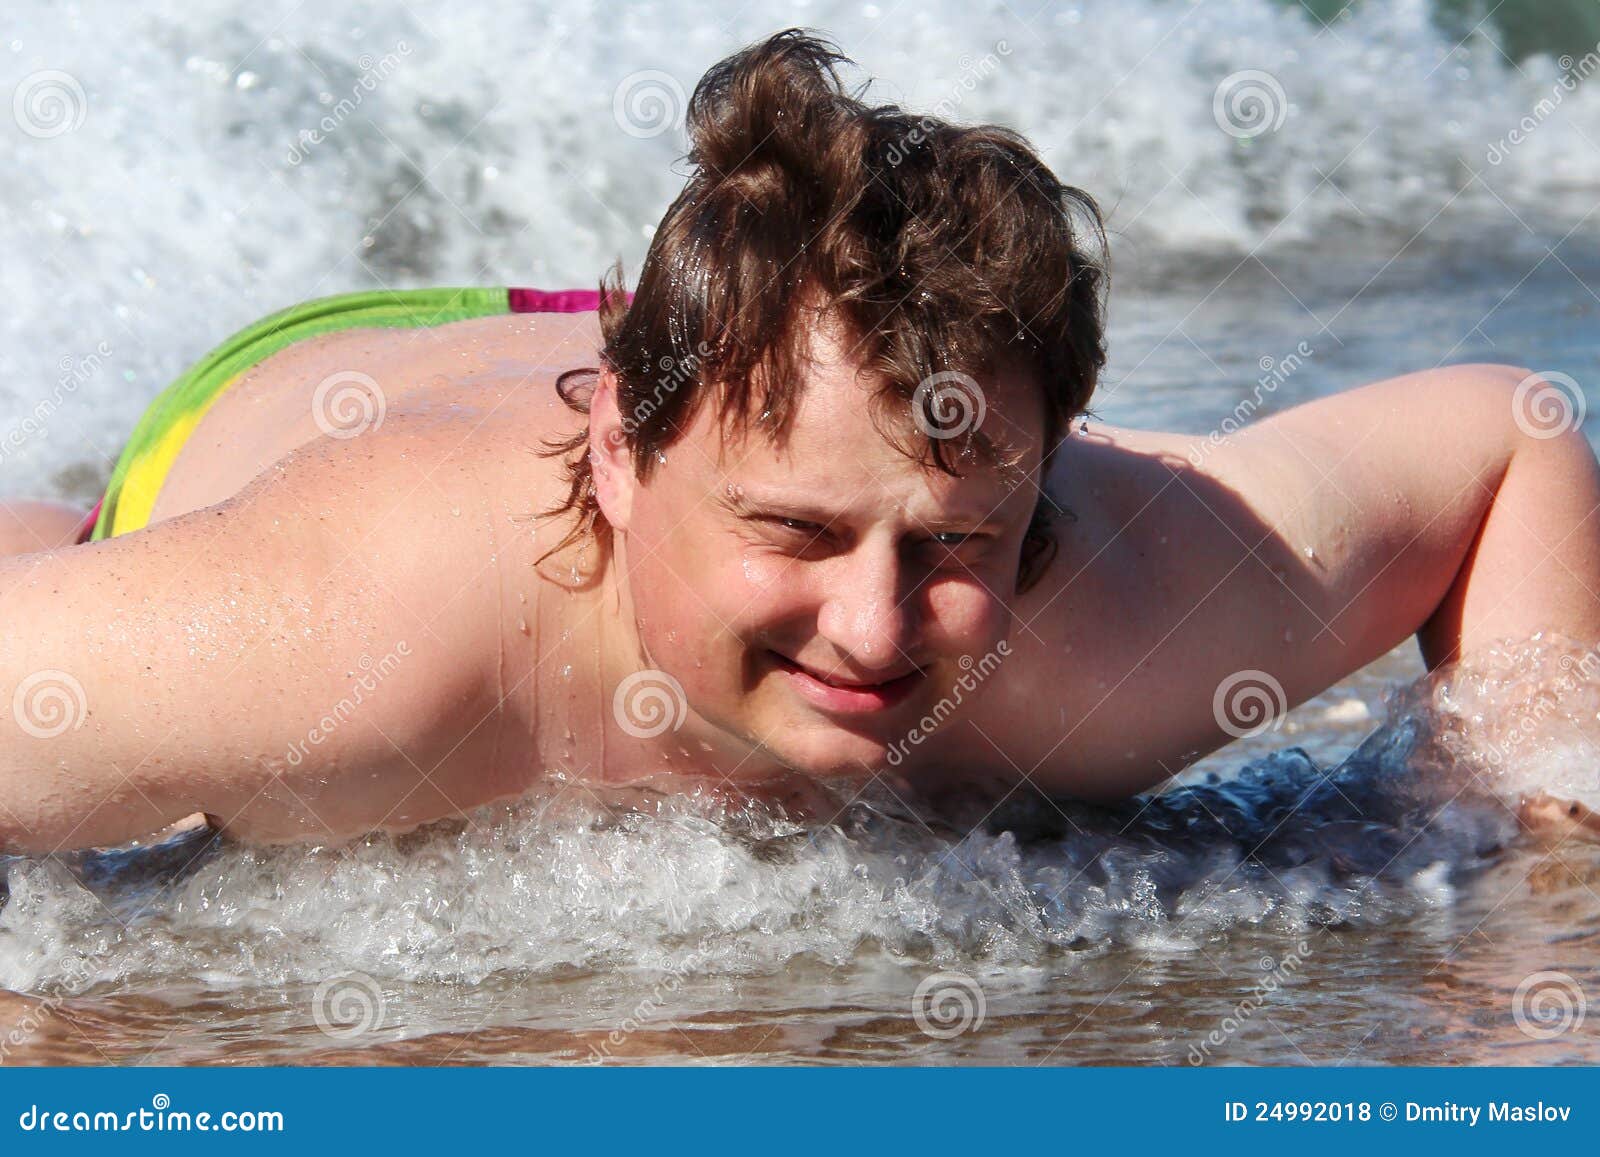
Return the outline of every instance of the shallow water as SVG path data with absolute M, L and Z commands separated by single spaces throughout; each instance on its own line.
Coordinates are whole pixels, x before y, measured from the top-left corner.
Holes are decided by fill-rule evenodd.
M 1549 848 L 1519 830 L 1510 804 L 1544 786 L 1600 807 L 1600 701 L 1548 641 L 1427 682 L 1410 644 L 1192 769 L 1187 792 L 1109 812 L 1014 799 L 977 829 L 872 788 L 829 825 L 689 800 L 622 813 L 569 786 L 454 828 L 336 848 L 256 853 L 185 839 L 129 856 L 5 863 L 0 955 L 1 1062 L 159 1063 L 788 1062 L 1299 1064 L 1600 1062 L 1600 1032 L 1578 1002 L 1600 993 L 1600 857 L 1580 838 Z M 1111 366 L 1094 411 L 1106 421 L 1207 434 L 1264 378 L 1272 381 L 1259 414 L 1405 370 L 1478 359 L 1515 362 L 1599 383 L 1600 90 L 1590 83 L 1498 165 L 1485 152 L 1549 88 L 1553 63 L 1517 52 L 1518 67 L 1447 19 L 1471 5 L 1370 4 L 1326 30 L 1289 5 L 1139 0 L 1034 14 L 927 3 L 884 33 L 891 6 L 798 5 L 782 19 L 748 11 L 730 28 L 666 5 L 583 34 L 581 7 L 488 16 L 466 3 L 449 31 L 383 11 L 160 4 L 62 7 L 0 46 L 6 91 L 35 68 L 70 69 L 88 92 L 81 128 L 51 139 L 0 133 L 0 243 L 39 259 L 0 265 L 12 309 L 0 323 L 0 395 L 8 421 L 53 396 L 48 421 L 5 442 L 0 489 L 89 495 L 146 400 L 221 335 L 290 300 L 378 283 L 586 283 L 617 252 L 633 267 L 671 189 L 674 141 L 612 131 L 616 60 L 693 77 L 721 53 L 792 18 L 827 28 L 899 97 L 924 107 L 961 91 L 960 116 L 1004 119 L 1035 138 L 1061 173 L 1106 200 L 1117 235 Z M 1291 97 L 1287 131 L 1244 144 L 1213 130 L 1211 93 L 1223 73 L 1272 68 Z M 293 165 L 284 154 L 356 75 L 357 54 L 381 55 L 408 37 L 414 50 L 329 139 Z M 1561 701 L 1509 761 L 1486 747 L 1545 693 Z M 951 87 L 1003 37 L 1015 50 L 972 91 Z

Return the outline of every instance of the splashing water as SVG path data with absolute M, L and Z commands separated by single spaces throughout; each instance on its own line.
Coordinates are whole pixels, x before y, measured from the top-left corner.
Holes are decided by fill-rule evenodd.
M 1323 769 L 1297 746 L 1273 752 L 1225 782 L 1215 777 L 1112 808 L 1040 799 L 1008 804 L 968 831 L 966 819 L 934 814 L 876 784 L 841 803 L 832 823 L 799 823 L 771 807 L 665 794 L 621 810 L 564 781 L 471 820 L 401 836 L 374 835 L 351 846 L 249 850 L 190 835 L 155 848 L 53 860 L 11 860 L 5 874 L 11 899 L 0 916 L 0 986 L 34 990 L 73 968 L 111 986 L 149 986 L 201 977 L 216 983 L 303 983 L 344 967 L 401 980 L 480 981 L 494 973 L 541 974 L 620 967 L 762 974 L 804 955 L 836 966 L 872 953 L 944 963 L 1034 964 L 1063 950 L 1190 949 L 1241 923 L 1297 931 L 1314 925 L 1383 923 L 1452 902 L 1453 894 L 1516 838 L 1515 797 L 1546 788 L 1583 800 L 1600 800 L 1600 770 L 1581 754 L 1594 741 L 1600 684 L 1580 677 L 1588 651 L 1545 638 L 1437 672 L 1391 695 L 1388 719 L 1337 767 Z M 1509 727 L 1526 730 L 1527 760 L 1494 761 Z M 1524 727 L 1529 703 L 1547 703 L 1536 731 Z

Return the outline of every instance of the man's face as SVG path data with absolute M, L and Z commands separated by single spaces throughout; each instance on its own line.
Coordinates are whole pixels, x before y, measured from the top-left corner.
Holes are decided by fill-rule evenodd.
M 1000 375 L 979 382 L 984 412 L 979 430 L 1003 453 L 958 461 L 959 478 L 930 468 L 890 443 L 872 422 L 875 384 L 862 377 L 837 331 L 814 332 L 810 362 L 788 437 L 780 447 L 757 425 L 744 436 L 728 430 L 708 403 L 645 481 L 634 479 L 620 456 L 601 466 L 596 485 L 623 535 L 620 556 L 648 662 L 680 681 L 692 712 L 723 734 L 783 765 L 817 776 L 884 767 L 889 750 L 977 663 L 1008 636 L 1022 542 L 1037 500 L 1045 410 L 1037 387 L 1024 377 Z M 920 438 L 907 406 L 903 441 Z M 614 499 L 618 485 L 629 491 L 624 505 Z

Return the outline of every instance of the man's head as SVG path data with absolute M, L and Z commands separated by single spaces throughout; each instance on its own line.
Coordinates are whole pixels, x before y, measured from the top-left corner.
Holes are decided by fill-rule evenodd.
M 648 660 L 680 681 L 696 716 L 791 767 L 821 774 L 881 765 L 890 746 L 1008 634 L 1012 600 L 1049 558 L 1041 472 L 1071 418 L 1087 405 L 1103 363 L 1103 232 L 1089 196 L 1060 184 L 1019 136 L 997 127 L 960 128 L 847 96 L 834 70 L 844 60 L 820 41 L 790 30 L 714 66 L 689 105 L 692 175 L 657 230 L 630 305 L 616 271 L 603 287 L 604 366 L 590 396 L 588 436 L 567 448 L 577 534 L 591 530 L 614 545 Z

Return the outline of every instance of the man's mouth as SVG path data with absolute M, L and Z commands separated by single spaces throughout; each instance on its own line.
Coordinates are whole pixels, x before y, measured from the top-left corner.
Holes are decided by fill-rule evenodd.
M 864 681 L 822 671 L 798 663 L 775 651 L 768 651 L 774 666 L 798 693 L 809 702 L 823 711 L 836 714 L 865 714 L 886 710 L 904 701 L 925 676 L 926 672 L 919 668 L 887 680 Z

